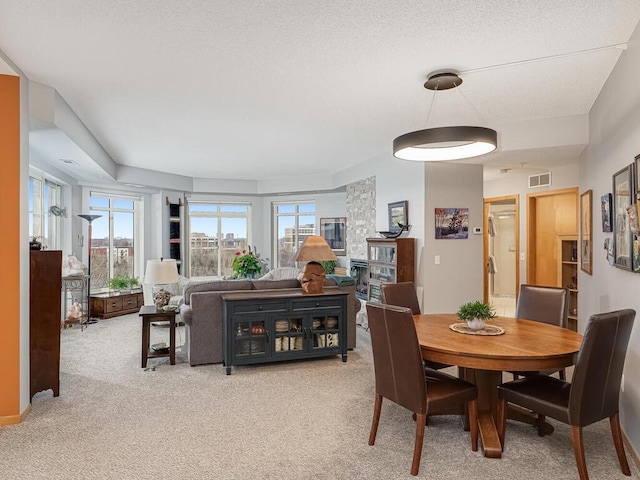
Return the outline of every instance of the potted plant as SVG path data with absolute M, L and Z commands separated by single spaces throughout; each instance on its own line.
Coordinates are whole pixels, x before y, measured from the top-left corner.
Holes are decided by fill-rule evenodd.
M 317 262 L 322 265 L 324 269 L 326 274 L 334 274 L 337 261 L 333 260 L 323 260 L 325 261 L 321 261 Z
M 250 245 L 248 249 L 236 252 L 235 256 L 232 262 L 232 270 L 237 278 L 254 278 L 261 273 L 266 266 L 266 261 L 262 259 L 255 249 L 252 251 Z
M 109 280 L 109 285 L 112 290 L 121 291 L 126 290 L 130 290 L 134 287 L 138 285 L 139 281 L 136 277 L 130 277 L 126 275 L 121 274 L 117 274 Z
M 469 328 L 473 330 L 481 330 L 485 328 L 487 319 L 496 317 L 496 315 L 494 307 L 481 301 L 473 301 L 463 304 L 458 310 L 457 315 L 460 320 L 466 321 Z

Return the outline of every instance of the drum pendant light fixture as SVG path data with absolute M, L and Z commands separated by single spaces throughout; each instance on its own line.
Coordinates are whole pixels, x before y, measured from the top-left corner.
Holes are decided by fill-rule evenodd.
M 443 161 L 470 158 L 490 153 L 497 148 L 497 131 L 488 128 L 475 126 L 445 126 L 447 127 L 432 128 L 411 132 L 397 137 L 393 142 L 393 155 L 399 159 L 417 161 Z M 434 99 L 438 90 L 447 90 L 457 87 L 462 83 L 462 79 L 455 73 L 447 72 L 443 73 L 432 73 L 423 87 L 434 91 Z

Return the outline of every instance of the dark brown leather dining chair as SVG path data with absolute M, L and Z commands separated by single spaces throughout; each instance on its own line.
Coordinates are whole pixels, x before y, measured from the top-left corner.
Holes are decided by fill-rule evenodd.
M 478 390 L 475 385 L 438 371 L 433 378 L 426 376 L 415 326 L 411 310 L 407 308 L 380 304 L 367 303 L 367 311 L 371 337 L 375 375 L 375 406 L 369 440 L 369 445 L 374 445 L 380 418 L 383 398 L 390 400 L 406 408 L 415 414 L 416 422 L 416 432 L 411 472 L 412 476 L 418 474 L 422 451 L 426 419 L 431 409 L 440 409 L 453 403 L 467 406 L 469 415 L 472 450 L 477 451 L 478 443 L 477 402 Z
M 569 293 L 566 288 L 521 284 L 516 308 L 515 317 L 521 319 L 526 319 L 558 326 L 566 329 L 568 324 Z M 541 374 L 549 375 L 554 373 L 558 370 L 552 370 L 541 372 L 512 372 L 514 377 Z M 566 380 L 566 375 L 565 368 L 558 372 L 561 380 Z
M 628 309 L 607 313 L 592 315 L 589 319 L 578 356 L 571 383 L 553 377 L 541 375 L 523 378 L 498 386 L 498 432 L 503 450 L 505 446 L 506 417 L 507 403 L 513 403 L 553 418 L 571 426 L 573 447 L 580 479 L 589 480 L 584 452 L 583 437 L 583 427 L 608 417 L 610 421 L 614 444 L 622 472 L 627 476 L 631 474 L 624 450 L 619 420 L 619 398 L 621 378 L 628 344 L 636 313 L 634 310 Z
M 384 304 L 409 308 L 414 316 L 421 314 L 421 310 L 419 304 L 414 283 L 412 282 L 401 282 L 399 283 L 381 284 L 381 302 Z M 425 367 L 437 370 L 450 367 L 451 365 L 441 363 L 428 360 L 424 360 Z

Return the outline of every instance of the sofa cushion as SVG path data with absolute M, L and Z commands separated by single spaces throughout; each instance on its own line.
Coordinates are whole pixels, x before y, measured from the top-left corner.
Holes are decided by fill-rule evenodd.
M 192 281 L 185 287 L 184 294 L 184 304 L 190 304 L 190 294 L 197 292 L 224 291 L 243 290 L 251 290 L 253 287 L 251 280 L 211 280 L 207 281 Z
M 272 280 L 268 280 L 256 279 L 252 280 L 253 288 L 255 290 L 270 290 L 274 289 L 295 288 L 301 288 L 300 282 L 295 278 L 289 278 L 291 279 Z
M 296 279 L 301 272 L 301 270 L 295 267 L 280 267 L 272 270 L 267 273 L 258 279 L 263 280 L 273 280 L 292 279 Z

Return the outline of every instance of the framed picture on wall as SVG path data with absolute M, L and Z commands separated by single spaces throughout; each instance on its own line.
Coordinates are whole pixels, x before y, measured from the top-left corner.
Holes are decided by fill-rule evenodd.
M 634 200 L 637 202 L 640 202 L 640 154 L 635 157 L 634 165 L 635 183 L 634 182 L 635 188 L 635 196 Z
M 435 218 L 435 239 L 468 239 L 469 215 L 469 208 L 435 208 L 434 216 Z
M 612 201 L 611 197 L 611 193 L 607 193 L 601 197 L 601 205 L 602 227 L 602 232 L 612 232 L 611 209 L 611 205 Z
M 408 201 L 398 201 L 400 202 L 388 203 L 388 211 L 389 231 L 394 232 L 398 232 L 402 229 L 401 225 L 404 226 L 408 225 Z
M 580 195 L 580 241 L 581 249 L 580 260 L 581 270 L 589 274 L 592 274 L 592 190 L 588 190 Z
M 628 165 L 613 175 L 613 196 L 612 209 L 614 256 L 614 265 L 619 268 L 627 270 L 632 270 L 632 253 L 633 237 L 630 225 L 630 218 L 628 213 L 628 209 L 632 204 L 634 191 L 633 190 L 632 165 Z
M 337 256 L 342 256 L 346 255 L 346 217 L 338 217 L 334 218 L 320 218 L 320 234 L 325 240 Z

